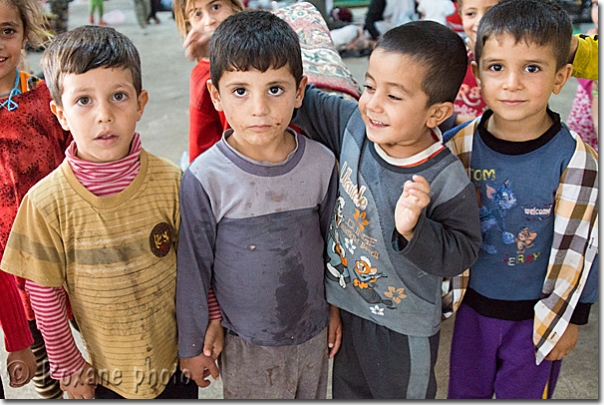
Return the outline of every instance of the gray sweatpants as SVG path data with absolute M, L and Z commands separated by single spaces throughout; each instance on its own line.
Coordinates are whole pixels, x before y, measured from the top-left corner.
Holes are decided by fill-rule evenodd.
M 245 341 L 238 336 L 226 332 L 224 347 L 218 361 L 221 372 L 224 399 L 325 399 L 327 391 L 328 369 L 327 327 L 316 336 L 304 343 L 291 346 L 263 346 L 253 345 Z

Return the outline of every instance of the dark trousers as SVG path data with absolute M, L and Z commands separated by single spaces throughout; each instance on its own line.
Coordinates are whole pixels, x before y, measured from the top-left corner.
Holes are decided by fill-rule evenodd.
M 160 6 L 160 0 L 150 0 L 150 10 L 149 14 L 147 18 L 147 23 L 149 23 L 149 21 L 152 17 L 153 19 L 157 18 L 156 14 L 158 10 L 159 12 Z
M 332 384 L 332 399 L 434 399 L 436 395 L 436 382 L 434 367 L 437 360 L 439 340 L 439 332 L 430 337 L 418 337 L 401 334 L 341 309 L 342 329 L 343 334 L 341 347 L 334 358 Z
M 187 378 L 183 375 L 181 370 L 177 370 L 174 375 L 170 378 L 168 383 L 162 393 L 154 399 L 198 399 L 198 387 L 194 381 Z M 105 387 L 98 384 L 95 393 L 95 399 L 125 399 L 124 397 Z

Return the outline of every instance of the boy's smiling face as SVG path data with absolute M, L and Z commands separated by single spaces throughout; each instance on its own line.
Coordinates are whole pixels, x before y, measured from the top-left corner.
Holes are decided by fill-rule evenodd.
M 556 66 L 556 59 L 552 45 L 539 46 L 522 40 L 517 43 L 511 34 L 502 34 L 488 38 L 483 48 L 479 63 L 473 62 L 472 66 L 486 104 L 494 111 L 494 119 L 519 127 L 533 128 L 547 116 L 546 111 L 549 99 L 552 93 L 558 94 L 572 73 L 572 65 L 567 64 L 558 70 Z
M 359 109 L 366 127 L 367 137 L 373 142 L 377 144 L 390 156 L 394 158 L 406 158 L 414 155 L 426 149 L 435 142 L 429 130 L 441 123 L 436 121 L 437 105 L 428 106 L 429 97 L 422 88 L 421 84 L 425 76 L 427 68 L 411 57 L 378 48 L 371 53 L 366 79 L 365 89 L 359 101 Z
M 229 143 L 240 151 L 244 151 L 246 156 L 258 160 L 272 161 L 270 156 L 263 156 L 273 148 L 277 148 L 284 138 L 284 134 L 291 120 L 294 109 L 300 107 L 303 99 L 306 77 L 296 87 L 296 81 L 288 65 L 277 69 L 271 68 L 264 72 L 251 68 L 247 71 L 225 71 L 219 81 L 219 90 L 209 81 L 208 88 L 215 107 L 219 111 L 223 111 L 234 133 L 229 138 Z
M 123 68 L 104 68 L 100 67 L 81 74 L 66 74 L 63 81 L 62 106 L 52 101 L 50 106 L 65 130 L 70 130 L 77 145 L 78 157 L 85 160 L 96 162 L 109 162 L 118 160 L 128 155 L 137 123 L 141 118 L 148 99 L 147 91 L 143 91 L 137 96 L 130 70 Z

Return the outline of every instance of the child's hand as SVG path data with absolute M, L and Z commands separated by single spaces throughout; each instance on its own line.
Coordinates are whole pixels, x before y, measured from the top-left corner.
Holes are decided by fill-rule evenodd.
M 8 353 L 7 360 L 7 369 L 10 379 L 10 386 L 14 388 L 18 388 L 25 385 L 34 377 L 37 366 L 35 357 L 30 347 L 22 350 Z
M 338 307 L 330 304 L 330 318 L 328 328 L 328 337 L 329 359 L 333 358 L 339 349 L 341 344 L 342 334 L 342 327 L 340 315 L 340 311 Z
M 87 362 L 86 362 L 82 369 L 76 373 L 60 380 L 60 386 L 61 390 L 66 391 L 69 399 L 94 399 L 95 391 L 97 384 L 97 377 L 95 369 Z
M 201 26 L 193 26 L 187 35 L 182 46 L 185 48 L 185 55 L 188 59 L 200 61 L 203 58 L 209 58 L 209 42 L 214 32 L 205 32 Z
M 211 375 L 214 380 L 219 379 L 219 371 L 214 359 L 201 353 L 200 355 L 192 358 L 180 358 L 180 367 L 185 377 L 192 379 L 200 388 L 208 387 L 211 383 L 211 381 L 205 379 Z M 204 345 L 204 351 L 205 349 L 205 343 Z
M 221 320 L 214 320 L 209 322 L 206 332 L 204 340 L 204 344 L 203 353 L 206 357 L 209 357 L 216 361 L 223 348 L 224 344 L 224 330 L 221 324 Z
M 415 175 L 412 177 L 413 181 L 407 181 L 404 186 L 403 192 L 397 203 L 395 210 L 395 221 L 397 230 L 408 242 L 412 239 L 415 227 L 419 218 L 422 209 L 428 205 L 430 201 L 429 192 L 430 194 L 430 184 L 421 176 Z
M 545 359 L 551 361 L 560 360 L 571 352 L 574 348 L 578 340 L 578 325 L 574 324 L 569 324 L 564 333 L 560 338 L 557 343 Z

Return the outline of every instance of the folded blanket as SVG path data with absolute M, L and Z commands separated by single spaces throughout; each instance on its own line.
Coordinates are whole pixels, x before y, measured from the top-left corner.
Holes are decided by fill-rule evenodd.
M 298 35 L 300 39 L 304 69 L 304 74 L 308 77 L 309 83 L 314 84 L 328 92 L 337 93 L 348 98 L 358 99 L 362 90 L 354 79 L 350 71 L 345 64 L 332 41 L 328 27 L 320 13 L 313 5 L 307 2 L 300 2 L 285 7 L 279 8 L 273 12 L 288 23 Z

